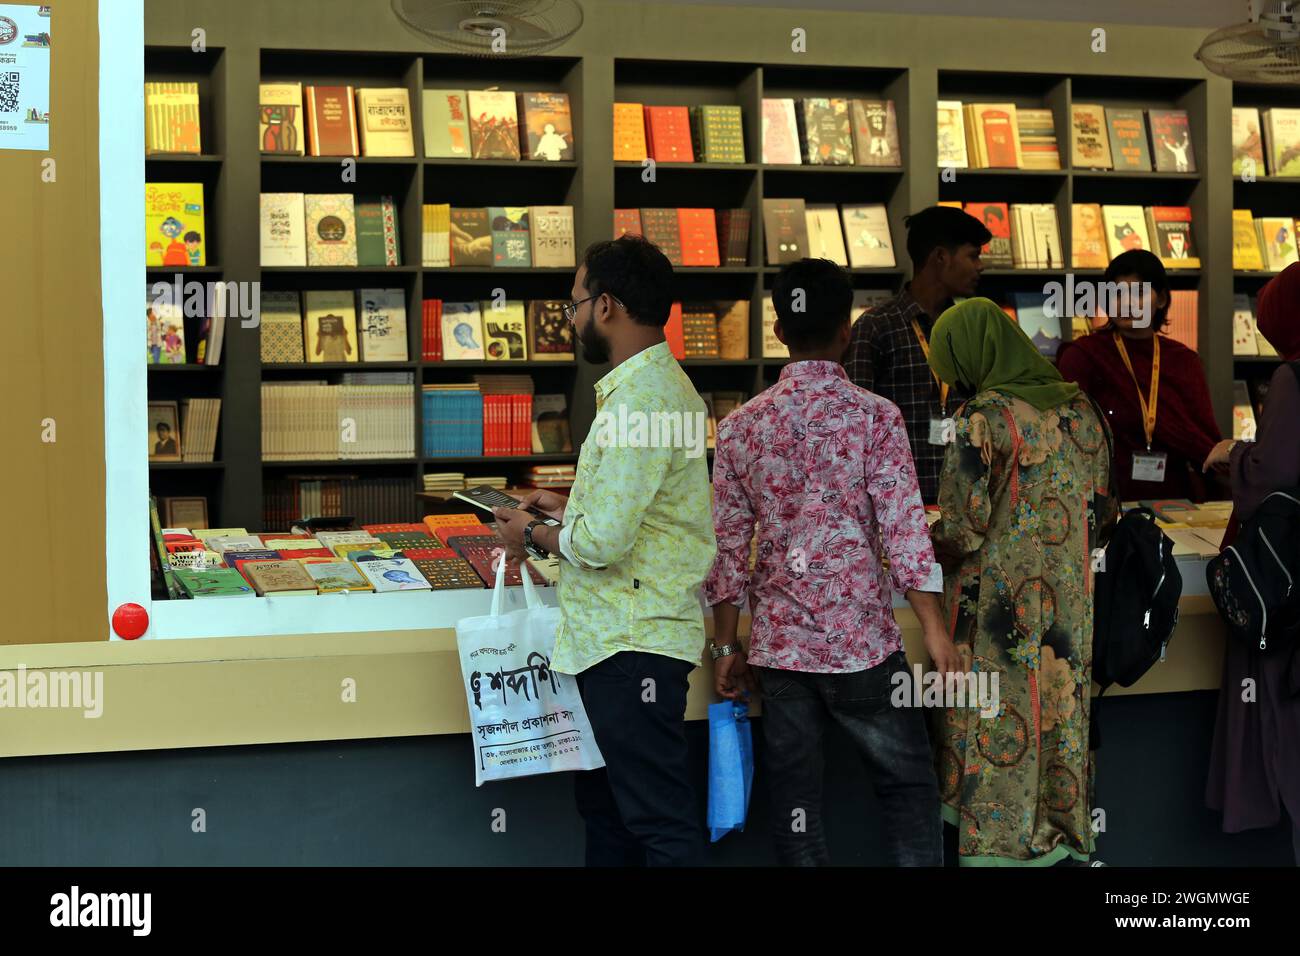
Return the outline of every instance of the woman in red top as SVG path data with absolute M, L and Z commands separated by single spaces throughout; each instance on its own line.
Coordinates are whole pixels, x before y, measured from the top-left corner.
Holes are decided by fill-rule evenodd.
M 1122 500 L 1189 498 L 1202 501 L 1206 495 L 1199 474 L 1206 457 L 1221 438 L 1198 353 L 1158 332 L 1166 323 L 1171 297 L 1167 274 L 1159 259 L 1147 250 L 1130 250 L 1112 260 L 1103 277 L 1110 283 L 1149 283 L 1152 300 L 1147 302 L 1145 289 L 1124 315 L 1113 316 L 1106 327 L 1061 348 L 1057 364 L 1064 379 L 1078 383 L 1104 410 L 1114 436 L 1116 473 Z

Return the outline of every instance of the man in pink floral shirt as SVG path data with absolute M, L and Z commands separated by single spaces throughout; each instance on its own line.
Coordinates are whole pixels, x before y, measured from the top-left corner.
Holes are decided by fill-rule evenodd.
M 776 384 L 725 418 L 719 425 L 714 470 L 714 521 L 719 553 L 704 590 L 714 614 L 715 683 L 719 695 L 734 699 L 758 677 L 764 696 L 764 765 L 773 798 L 774 835 L 780 860 L 784 865 L 818 865 L 830 862 L 821 824 L 822 733 L 829 719 L 847 729 L 869 769 L 880 805 L 891 859 L 897 865 L 942 865 L 942 845 L 937 784 L 922 710 L 890 705 L 894 686 L 911 679 L 892 605 L 893 590 L 903 591 L 922 625 L 926 648 L 938 671 L 957 671 L 956 652 L 944 626 L 939 601 L 943 577 L 933 553 L 904 422 L 895 404 L 850 383 L 838 360 L 850 338 L 852 289 L 846 272 L 827 260 L 807 259 L 786 266 L 774 282 L 775 331 L 792 356 Z M 735 638 L 739 612 L 748 597 L 752 618 L 748 663 Z M 749 571 L 754 524 L 758 524 L 757 566 Z M 882 570 L 881 547 L 889 557 L 889 572 Z

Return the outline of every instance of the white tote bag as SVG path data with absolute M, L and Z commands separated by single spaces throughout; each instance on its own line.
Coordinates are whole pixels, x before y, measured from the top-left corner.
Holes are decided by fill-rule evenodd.
M 502 615 L 506 561 L 499 557 L 490 615 L 462 619 L 456 625 L 458 650 L 465 683 L 475 761 L 476 786 L 491 781 L 562 771 L 595 769 L 604 766 L 573 676 L 559 674 L 550 668 L 560 610 L 542 603 L 528 573 L 521 574 L 527 607 Z

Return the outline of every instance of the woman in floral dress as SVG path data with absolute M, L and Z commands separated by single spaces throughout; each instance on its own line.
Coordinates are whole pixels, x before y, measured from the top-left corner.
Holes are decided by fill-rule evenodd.
M 944 312 L 932 330 L 929 362 L 939 379 L 973 397 L 958 411 L 940 479 L 941 520 L 933 529 L 934 548 L 945 568 L 945 613 L 965 670 L 997 675 L 997 708 L 944 709 L 935 742 L 943 818 L 957 827 L 960 865 L 1050 865 L 1069 858 L 1086 861 L 1093 847 L 1090 811 L 1091 758 L 1088 749 L 1093 625 L 1092 552 L 1115 518 L 1115 503 L 1108 497 L 1110 456 L 1105 426 L 1077 386 L 1066 382 L 1021 329 L 994 302 L 972 298 Z

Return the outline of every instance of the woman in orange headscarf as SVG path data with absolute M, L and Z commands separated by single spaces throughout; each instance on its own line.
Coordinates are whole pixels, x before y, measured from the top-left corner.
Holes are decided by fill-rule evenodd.
M 1207 805 L 1223 812 L 1223 829 L 1228 832 L 1276 826 L 1284 808 L 1291 821 L 1296 861 L 1300 865 L 1300 648 L 1263 655 L 1244 642 L 1230 641 L 1226 649 L 1224 673 L 1207 787 Z M 1254 442 L 1219 442 L 1208 456 L 1203 467 L 1226 467 L 1231 477 L 1234 513 L 1224 545 L 1230 544 L 1240 522 L 1249 520 L 1269 492 L 1300 484 L 1300 363 L 1300 264 L 1293 264 L 1264 286 L 1257 300 L 1257 327 L 1285 361 L 1273 374 Z M 1247 685 L 1256 689 L 1251 702 L 1242 701 Z

